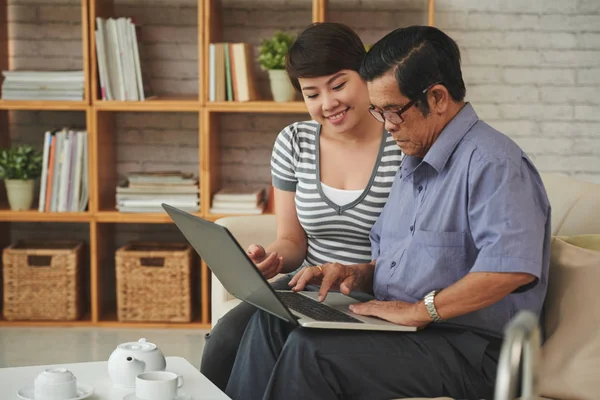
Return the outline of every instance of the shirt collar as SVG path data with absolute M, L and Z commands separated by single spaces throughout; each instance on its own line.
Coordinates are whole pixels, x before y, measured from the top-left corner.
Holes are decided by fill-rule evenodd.
M 464 136 L 478 120 L 478 116 L 470 103 L 466 103 L 462 109 L 455 116 L 444 128 L 430 149 L 426 154 L 423 160 L 434 168 L 439 173 L 442 171 L 457 145 L 461 141 Z

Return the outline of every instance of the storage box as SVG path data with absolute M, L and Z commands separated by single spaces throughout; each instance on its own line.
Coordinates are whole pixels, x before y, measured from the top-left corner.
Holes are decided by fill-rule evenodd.
M 191 247 L 186 243 L 132 242 L 118 249 L 116 255 L 117 307 L 118 321 L 135 321 L 190 322 L 192 318 L 192 271 L 193 253 Z
M 3 250 L 3 287 L 4 291 L 3 312 L 4 318 L 8 320 L 76 320 L 82 315 L 81 270 L 83 251 L 83 243 L 76 241 L 19 241 Z

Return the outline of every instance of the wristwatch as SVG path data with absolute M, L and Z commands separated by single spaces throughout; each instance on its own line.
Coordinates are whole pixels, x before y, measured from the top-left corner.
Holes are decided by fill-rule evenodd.
M 429 314 L 433 322 L 441 322 L 442 320 L 439 315 L 435 306 L 434 301 L 434 297 L 441 291 L 439 290 L 434 290 L 425 295 L 424 299 L 424 303 Z

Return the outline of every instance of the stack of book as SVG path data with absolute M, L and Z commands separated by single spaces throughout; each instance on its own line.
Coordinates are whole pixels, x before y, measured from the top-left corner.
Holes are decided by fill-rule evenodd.
M 81 101 L 84 97 L 84 71 L 3 71 L 2 73 L 5 78 L 2 85 L 2 98 L 6 100 L 50 100 Z
M 193 175 L 179 171 L 165 171 L 163 172 L 138 172 L 130 173 L 127 177 L 127 181 L 116 188 L 116 207 L 120 212 L 139 213 L 160 213 L 165 212 L 160 204 L 165 203 L 188 212 L 199 212 L 199 192 L 198 181 Z
M 266 204 L 266 190 L 263 188 L 247 188 L 225 187 L 220 190 L 213 196 L 212 205 L 210 209 L 210 213 L 215 214 L 263 214 Z
M 97 59 L 101 93 L 103 100 L 136 101 L 142 101 L 154 96 L 148 79 L 143 75 L 138 42 L 137 28 L 130 18 L 110 19 L 96 18 L 96 24 L 97 28 L 95 34 Z
M 255 82 L 256 78 L 254 72 L 253 63 L 252 46 L 248 43 L 211 43 L 209 47 L 209 101 L 247 101 L 258 100 L 258 96 Z
M 39 196 L 39 212 L 83 212 L 87 207 L 89 194 L 88 177 L 88 135 L 86 131 L 64 128 L 58 131 L 46 131 L 44 138 L 42 171 Z

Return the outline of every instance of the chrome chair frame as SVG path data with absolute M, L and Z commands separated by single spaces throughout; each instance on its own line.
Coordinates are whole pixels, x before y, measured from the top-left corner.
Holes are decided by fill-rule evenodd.
M 498 363 L 494 400 L 514 400 L 516 396 L 519 371 L 521 368 L 521 389 L 520 400 L 533 400 L 537 398 L 538 392 L 538 377 L 537 373 L 541 355 L 541 334 L 537 315 L 529 311 L 522 311 L 515 316 L 511 322 L 507 325 Z

